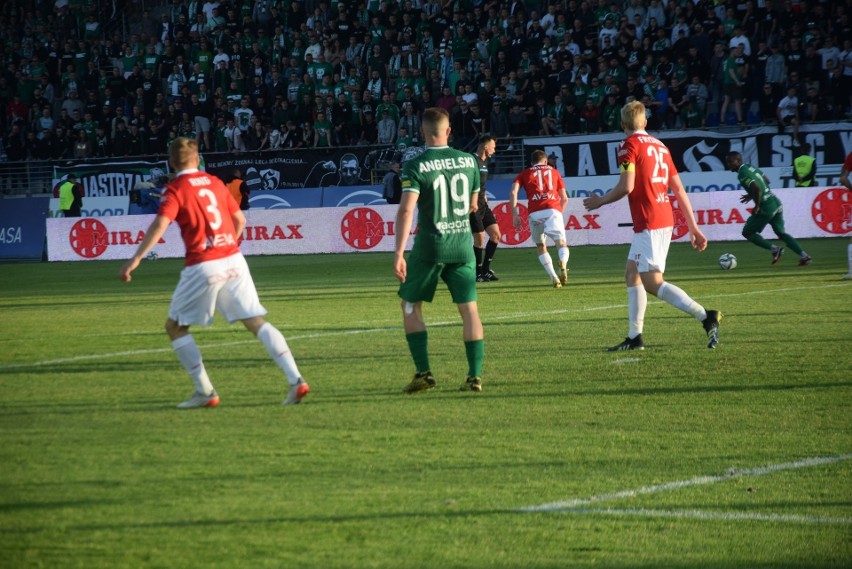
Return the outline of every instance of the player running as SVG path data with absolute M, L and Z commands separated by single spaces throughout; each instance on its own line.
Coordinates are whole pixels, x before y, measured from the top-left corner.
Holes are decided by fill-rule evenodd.
M 477 209 L 469 215 L 474 244 L 473 248 L 476 262 L 476 282 L 482 282 L 499 281 L 498 277 L 491 271 L 491 264 L 495 252 L 499 244 L 501 236 L 498 223 L 487 201 L 486 184 L 488 173 L 487 162 L 494 154 L 496 150 L 496 139 L 489 135 L 483 135 L 479 140 L 477 151 L 474 155 L 479 165 L 480 179 L 480 188 Z M 485 241 L 486 232 L 488 236 L 487 245 Z
M 246 218 L 222 181 L 212 175 L 198 170 L 199 160 L 197 141 L 186 138 L 177 138 L 169 145 L 169 160 L 177 175 L 167 186 L 158 212 L 133 257 L 121 268 L 119 276 L 125 282 L 131 282 L 131 274 L 164 233 L 172 220 L 178 223 L 186 249 L 185 267 L 172 297 L 165 328 L 178 358 L 195 385 L 195 391 L 188 400 L 178 405 L 180 409 L 214 407 L 221 401 L 209 378 L 194 338 L 189 332 L 190 325 L 210 325 L 217 308 L 231 324 L 238 320 L 263 343 L 271 357 L 287 377 L 290 387 L 283 405 L 298 404 L 309 393 L 309 386 L 302 378 L 286 341 L 280 331 L 262 318 L 267 312 L 260 302 L 246 262 L 238 247 L 238 238 L 245 226 Z
M 546 153 L 541 150 L 535 150 L 531 157 L 532 165 L 521 172 L 514 180 L 510 192 L 510 201 L 514 227 L 520 228 L 522 223 L 517 205 L 518 191 L 522 186 L 527 196 L 528 219 L 533 240 L 535 242 L 539 260 L 549 277 L 554 288 L 560 288 L 567 283 L 569 252 L 566 240 L 564 219 L 562 214 L 568 202 L 564 181 L 558 170 L 549 165 Z M 555 272 L 552 260 L 546 246 L 547 237 L 551 238 L 558 248 L 559 275 Z
M 623 106 L 621 112 L 622 127 L 626 137 L 619 148 L 618 157 L 621 169 L 620 177 L 615 187 L 603 196 L 591 196 L 583 200 L 586 209 L 592 211 L 627 196 L 633 222 L 634 234 L 626 265 L 625 279 L 628 295 L 629 330 L 627 338 L 608 351 L 635 350 L 645 349 L 642 336 L 648 293 L 691 315 L 701 322 L 709 340 L 707 347 L 713 349 L 718 343 L 718 329 L 722 314 L 714 310 L 706 310 L 678 287 L 665 281 L 663 277 L 675 219 L 668 192 L 672 189 L 685 219 L 693 248 L 702 252 L 707 246 L 706 238 L 696 224 L 690 201 L 673 163 L 669 150 L 663 143 L 645 131 L 647 123 L 644 104 L 634 101 Z
M 795 238 L 785 232 L 782 202 L 772 193 L 769 187 L 769 179 L 761 170 L 749 164 L 743 164 L 740 152 L 729 152 L 726 156 L 726 163 L 729 170 L 737 174 L 739 182 L 747 192 L 740 200 L 742 204 L 754 200 L 755 206 L 751 215 L 746 221 L 742 233 L 745 238 L 759 247 L 769 250 L 772 254 L 772 265 L 777 264 L 784 252 L 784 248 L 773 244 L 766 240 L 760 233 L 768 223 L 778 237 L 791 249 L 800 255 L 799 265 L 806 266 L 810 264 L 812 259 L 800 246 Z
M 404 163 L 401 177 L 403 194 L 396 218 L 396 234 L 394 264 L 395 275 L 400 282 L 399 293 L 407 342 L 417 373 L 403 391 L 410 394 L 434 388 L 436 381 L 430 369 L 426 326 L 422 314 L 422 302 L 432 302 L 440 276 L 446 284 L 462 318 L 464 343 L 468 364 L 468 374 L 460 390 L 478 392 L 482 390 L 481 372 L 484 355 L 484 335 L 477 304 L 476 275 L 471 243 L 469 214 L 476 209 L 476 195 L 480 189 L 479 166 L 471 154 L 448 147 L 449 115 L 443 108 L 431 107 L 422 112 L 421 127 L 426 144 L 425 151 Z M 418 212 L 418 231 L 407 262 L 404 255 L 416 205 Z

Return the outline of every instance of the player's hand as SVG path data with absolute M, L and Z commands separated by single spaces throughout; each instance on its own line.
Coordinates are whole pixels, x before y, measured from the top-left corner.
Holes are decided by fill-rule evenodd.
M 130 282 L 132 279 L 131 275 L 132 271 L 136 269 L 139 265 L 140 261 L 135 257 L 127 261 L 122 267 L 119 273 L 119 277 L 122 281 L 126 282 Z
M 697 231 L 692 233 L 690 237 L 693 248 L 700 252 L 705 250 L 707 246 L 707 240 L 701 231 Z
M 516 229 L 520 229 L 522 226 L 522 221 L 519 214 L 513 212 L 512 217 L 513 223 L 513 225 Z
M 587 211 L 592 211 L 597 209 L 601 207 L 602 203 L 602 196 L 593 195 L 588 197 L 583 200 L 583 204 Z
M 394 272 L 396 277 L 401 283 L 405 282 L 407 274 L 407 266 L 405 258 L 403 256 L 395 257 L 394 266 Z
M 751 196 L 747 194 L 744 195 L 740 197 L 740 203 L 746 203 L 750 201 L 751 201 Z

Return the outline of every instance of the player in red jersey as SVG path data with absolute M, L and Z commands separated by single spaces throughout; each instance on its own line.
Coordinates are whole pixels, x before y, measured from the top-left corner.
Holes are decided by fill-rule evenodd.
M 548 165 L 546 152 L 537 150 L 532 153 L 531 159 L 532 165 L 524 170 L 515 178 L 510 191 L 510 200 L 512 211 L 513 223 L 516 228 L 521 228 L 521 220 L 517 205 L 518 189 L 523 187 L 527 196 L 528 218 L 533 239 L 536 245 L 539 260 L 550 278 L 554 288 L 560 288 L 567 283 L 567 267 L 569 252 L 565 237 L 564 220 L 562 213 L 568 201 L 564 182 L 558 170 Z M 556 275 L 551 258 L 546 247 L 547 236 L 551 238 L 558 247 L 559 268 L 560 274 Z
M 840 183 L 849 190 L 852 190 L 852 182 L 850 182 L 850 173 L 852 173 L 852 152 L 850 152 L 845 159 L 841 170 Z M 850 239 L 850 243 L 847 247 L 848 269 L 848 273 L 842 277 L 842 280 L 848 280 L 852 279 L 852 239 Z M 846 223 L 852 223 L 852 219 L 846 219 Z
M 621 111 L 622 127 L 626 135 L 618 153 L 621 172 L 619 180 L 613 189 L 602 196 L 592 196 L 582 201 L 587 210 L 591 211 L 627 196 L 633 222 L 634 236 L 627 261 L 625 278 L 628 294 L 629 332 L 624 342 L 608 350 L 613 351 L 644 349 L 642 335 L 648 292 L 677 308 L 695 317 L 703 326 L 708 338 L 707 348 L 715 348 L 718 342 L 718 330 L 721 313 L 713 310 L 707 311 L 679 288 L 665 281 L 663 277 L 675 219 L 667 191 L 672 190 L 686 222 L 693 248 L 702 252 L 707 246 L 706 238 L 697 226 L 689 199 L 666 146 L 645 131 L 647 123 L 645 106 L 640 102 L 635 101 L 624 105 Z
M 245 226 L 246 218 L 222 181 L 212 175 L 198 170 L 200 160 L 196 140 L 179 137 L 169 145 L 169 161 L 177 173 L 173 181 L 166 186 L 159 210 L 133 257 L 121 268 L 119 276 L 125 282 L 131 282 L 131 273 L 160 239 L 172 221 L 178 222 L 186 249 L 185 267 L 172 298 L 165 327 L 178 358 L 194 383 L 195 391 L 189 399 L 177 406 L 182 409 L 217 406 L 220 400 L 209 379 L 199 350 L 189 330 L 190 324 L 209 325 L 217 308 L 231 324 L 238 320 L 263 343 L 271 357 L 287 376 L 290 386 L 284 405 L 299 403 L 310 390 L 302 378 L 286 341 L 280 331 L 262 317 L 267 312 L 260 302 L 246 262 L 238 247 L 238 238 Z

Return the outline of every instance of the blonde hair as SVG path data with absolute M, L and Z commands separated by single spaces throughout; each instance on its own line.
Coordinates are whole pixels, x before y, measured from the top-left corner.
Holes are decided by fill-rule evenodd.
M 621 118 L 624 128 L 635 131 L 643 129 L 647 125 L 645 105 L 639 101 L 633 101 L 624 105 L 621 110 Z
M 424 135 L 438 137 L 444 134 L 444 130 L 449 126 L 449 113 L 444 109 L 440 107 L 429 107 L 422 112 L 421 125 Z
M 180 170 L 197 167 L 198 163 L 198 147 L 197 142 L 193 139 L 183 137 L 179 137 L 171 142 L 168 150 L 170 163 L 175 170 Z
M 542 163 L 547 161 L 547 154 L 543 150 L 539 149 L 534 151 L 531 155 L 531 161 L 533 165 Z

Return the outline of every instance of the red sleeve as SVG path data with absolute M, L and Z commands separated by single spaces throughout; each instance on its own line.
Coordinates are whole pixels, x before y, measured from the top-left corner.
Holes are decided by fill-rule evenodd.
M 843 168 L 845 170 L 848 172 L 852 172 L 852 152 L 850 152 L 846 157 L 844 161 Z
M 161 198 L 160 206 L 157 213 L 158 215 L 162 215 L 173 221 L 177 218 L 178 213 L 180 209 L 180 205 L 177 193 L 174 187 L 170 185 L 168 185 Z

